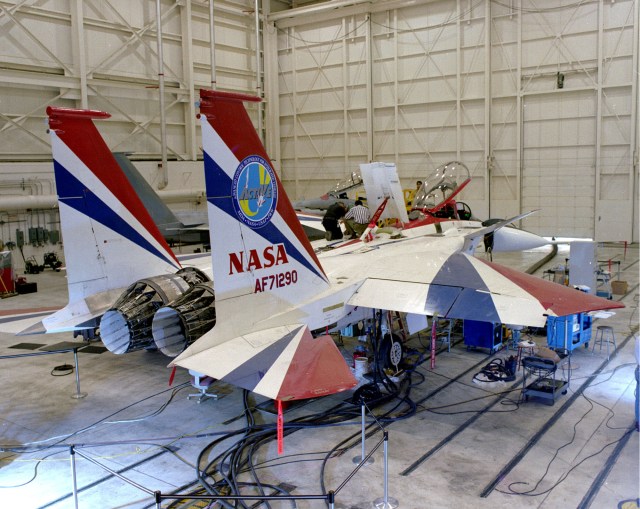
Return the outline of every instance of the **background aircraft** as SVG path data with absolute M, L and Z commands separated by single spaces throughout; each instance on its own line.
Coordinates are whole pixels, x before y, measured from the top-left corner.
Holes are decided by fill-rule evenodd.
M 292 207 L 244 108 L 243 101 L 259 101 L 254 96 L 202 90 L 200 107 L 210 228 L 216 233 L 218 241 L 212 248 L 212 263 L 216 293 L 217 324 L 172 362 L 277 400 L 304 398 L 344 390 L 354 383 L 346 376 L 345 363 L 326 336 L 314 339 L 311 331 L 324 331 L 354 323 L 376 310 L 391 310 L 415 314 L 542 327 L 548 315 L 561 316 L 586 311 L 623 307 L 619 303 L 602 299 L 472 257 L 472 246 L 494 227 L 470 229 L 453 220 L 401 229 L 400 234 L 371 236 L 371 241 L 349 240 L 317 255 L 303 233 Z M 391 192 L 385 199 L 387 203 L 395 201 Z M 403 201 L 394 206 L 403 209 Z
M 348 198 L 347 192 L 363 186 L 363 181 L 361 176 L 354 172 L 349 177 L 336 183 L 332 190 L 317 198 L 303 199 L 296 201 L 293 205 L 296 210 L 305 211 L 321 211 L 323 213 L 332 205 L 338 201 L 341 201 L 349 208 L 355 204 L 355 200 Z M 360 198 L 365 201 L 367 198 Z
M 206 213 L 191 215 L 193 222 L 186 224 L 178 218 L 176 214 L 164 203 L 130 160 L 125 153 L 115 152 L 113 156 L 152 218 L 162 235 L 171 247 L 175 244 L 209 244 L 209 230 L 207 223 Z

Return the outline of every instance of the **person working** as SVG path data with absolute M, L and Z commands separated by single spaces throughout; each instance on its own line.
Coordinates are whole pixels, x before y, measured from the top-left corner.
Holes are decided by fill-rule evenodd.
M 343 234 L 338 221 L 345 217 L 347 209 L 343 201 L 337 201 L 328 208 L 323 218 L 322 224 L 326 231 L 326 235 L 325 236 L 326 240 L 337 240 L 343 238 Z
M 351 239 L 359 238 L 366 229 L 370 219 L 369 214 L 369 209 L 363 205 L 362 200 L 356 200 L 355 205 L 345 214 L 345 225 L 347 233 L 350 234 Z
M 414 190 L 408 191 L 408 198 L 405 198 L 407 207 L 411 207 L 412 206 L 415 199 L 415 196 L 422 186 L 422 181 L 417 179 L 416 183 L 416 187 Z

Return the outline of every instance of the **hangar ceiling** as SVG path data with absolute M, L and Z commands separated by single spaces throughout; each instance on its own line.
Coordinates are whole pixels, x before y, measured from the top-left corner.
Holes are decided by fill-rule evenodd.
M 0 52 L 0 86 L 2 90 L 0 157 L 4 160 L 50 159 L 49 143 L 43 125 L 45 106 L 50 105 L 100 109 L 111 112 L 113 118 L 106 129 L 110 146 L 115 150 L 135 152 L 138 158 L 156 158 L 160 150 L 159 72 L 156 1 L 133 2 L 124 0 L 59 0 L 23 1 L 0 2 L 0 26 L 3 42 Z M 164 1 L 160 2 L 167 139 L 167 151 L 171 159 L 195 159 L 199 151 L 196 136 L 195 99 L 198 88 L 212 86 L 209 1 Z M 216 56 L 216 75 L 218 86 L 245 91 L 255 91 L 255 36 L 252 1 L 216 1 L 215 6 Z
M 211 86 L 213 61 L 217 88 L 251 93 L 265 91 L 265 116 L 253 112 L 286 187 L 297 197 L 317 195 L 370 160 L 395 161 L 406 186 L 444 162 L 458 158 L 470 167 L 474 181 L 464 197 L 479 217 L 504 217 L 540 207 L 540 212 L 526 219 L 523 226 L 540 234 L 615 240 L 637 240 L 638 115 L 638 6 L 635 0 L 558 1 L 467 0 L 380 1 L 338 0 L 315 3 L 272 2 L 262 6 L 263 67 L 256 66 L 257 43 L 254 1 L 215 1 L 215 60 L 211 59 L 209 1 L 203 0 L 162 1 L 161 6 L 167 151 L 169 159 L 192 162 L 201 156 L 195 106 L 197 89 Z M 159 160 L 161 149 L 156 1 L 92 0 L 0 0 L 0 90 L 0 163 L 50 160 L 49 142 L 43 125 L 47 104 L 108 110 L 114 116 L 100 128 L 113 150 L 133 152 L 135 159 Z

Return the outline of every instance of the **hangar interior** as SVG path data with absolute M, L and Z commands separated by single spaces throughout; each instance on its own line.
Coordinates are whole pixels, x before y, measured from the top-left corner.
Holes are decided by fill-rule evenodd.
M 66 253 L 74 250 L 62 233 L 46 110 L 48 106 L 101 110 L 112 115 L 95 123 L 111 151 L 125 154 L 152 189 L 185 224 L 207 213 L 199 90 L 209 89 L 258 95 L 263 101 L 246 105 L 253 124 L 291 201 L 321 196 L 370 161 L 395 163 L 402 188 L 409 189 L 447 161 L 462 161 L 472 177 L 458 197 L 479 219 L 508 218 L 533 211 L 516 225 L 545 238 L 584 240 L 597 248 L 594 258 L 605 298 L 626 305 L 611 316 L 589 315 L 588 334 L 570 354 L 571 364 L 553 372 L 568 382 L 557 397 L 525 400 L 526 369 L 518 362 L 514 380 L 478 383 L 476 375 L 488 364 L 522 354 L 511 329 L 501 327 L 494 345 L 472 344 L 460 322 L 438 331 L 436 366 L 429 366 L 429 327 L 410 337 L 406 346 L 416 362 L 407 372 L 401 395 L 367 412 L 367 454 L 377 443 L 380 448 L 336 496 L 336 507 L 561 507 L 606 507 L 639 500 L 638 437 L 634 415 L 637 387 L 639 192 L 638 68 L 640 14 L 637 0 L 536 1 L 488 0 L 332 0 L 320 2 L 192 0 L 13 0 L 0 2 L 0 251 L 11 254 L 11 284 L 21 278 L 33 291 L 0 300 L 0 325 L 11 314 L 58 309 L 67 303 Z M 205 495 L 197 471 L 230 480 L 219 495 L 247 488 L 253 495 L 320 494 L 338 488 L 358 464 L 360 407 L 342 393 L 286 408 L 283 421 L 305 423 L 284 433 L 285 455 L 278 455 L 270 402 L 218 381 L 210 388 L 219 398 L 187 399 L 196 390 L 187 370 L 179 369 L 170 389 L 167 357 L 147 350 L 112 356 L 95 337 L 85 341 L 70 332 L 28 337 L 0 331 L 3 381 L 0 498 L 28 507 L 154 507 L 154 498 L 81 456 L 76 465 L 78 498 L 74 501 L 69 446 L 152 491 Z M 561 245 L 492 256 L 500 264 L 560 283 L 570 256 L 569 240 Z M 360 342 L 352 327 L 333 337 L 349 365 Z M 324 507 L 326 500 L 270 501 L 272 507 Z M 538 346 L 550 346 L 548 329 L 523 331 Z M 595 343 L 599 326 L 612 326 L 617 343 Z M 240 436 L 246 436 L 246 449 L 215 458 Z M 176 253 L 207 251 L 210 246 L 183 243 L 176 241 Z M 388 472 L 381 444 L 383 429 L 389 431 Z M 186 498 L 161 507 L 206 507 Z M 71 351 L 49 355 L 19 356 L 68 347 Z M 221 507 L 250 507 L 250 501 L 219 503 Z M 386 481 L 392 501 L 381 501 Z M 476 257 L 490 257 L 480 247 Z

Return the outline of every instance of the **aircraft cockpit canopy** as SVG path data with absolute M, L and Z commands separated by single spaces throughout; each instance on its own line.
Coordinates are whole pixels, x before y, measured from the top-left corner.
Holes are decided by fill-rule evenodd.
M 452 161 L 438 167 L 435 171 L 424 179 L 421 187 L 416 193 L 413 207 L 421 209 L 433 209 L 453 196 L 461 185 L 470 179 L 470 175 L 469 170 L 465 164 L 458 161 Z
M 346 196 L 346 191 L 359 186 L 363 184 L 362 178 L 360 174 L 353 171 L 350 176 L 336 183 L 333 189 L 329 193 L 330 195 L 338 197 L 345 198 Z

